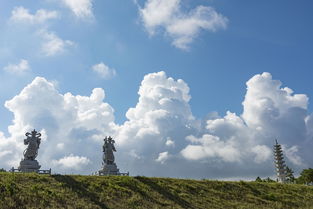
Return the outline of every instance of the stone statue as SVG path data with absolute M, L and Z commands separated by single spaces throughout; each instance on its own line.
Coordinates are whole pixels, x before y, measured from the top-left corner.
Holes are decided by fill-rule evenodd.
M 103 161 L 102 165 L 103 165 L 102 169 L 97 172 L 96 174 L 101 176 L 114 175 L 129 175 L 129 173 L 120 173 L 120 172 L 115 162 L 114 152 L 116 152 L 115 146 L 114 145 L 115 141 L 113 140 L 111 136 L 104 138 L 103 153 Z
M 41 166 L 39 164 L 37 160 L 34 159 L 38 156 L 38 151 L 41 140 L 41 134 L 39 133 L 34 129 L 31 133 L 28 132 L 24 135 L 28 138 L 24 139 L 24 144 L 29 146 L 25 149 L 25 150 L 23 154 L 24 155 L 24 159 L 21 160 L 20 165 L 17 169 L 21 172 L 38 172 Z
M 36 156 L 37 158 L 39 146 L 41 141 L 41 134 L 39 133 L 34 129 L 31 133 L 28 132 L 24 135 L 28 138 L 24 139 L 24 144 L 29 146 L 25 149 L 24 153 L 24 159 L 27 160 L 35 160 Z
M 110 165 L 114 164 L 114 160 L 115 160 L 113 151 L 114 152 L 116 152 L 116 150 L 114 145 L 115 141 L 109 136 L 110 137 L 106 137 L 104 138 L 103 153 L 104 153 L 103 156 L 103 163 L 109 165 Z

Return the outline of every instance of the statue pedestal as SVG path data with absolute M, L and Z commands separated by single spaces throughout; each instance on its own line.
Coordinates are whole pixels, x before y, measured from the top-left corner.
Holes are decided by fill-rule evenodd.
M 107 164 L 103 166 L 103 169 L 98 171 L 98 173 L 100 176 L 113 175 L 120 175 L 119 169 L 117 167 L 115 163 L 113 164 Z
M 20 166 L 18 168 L 19 171 L 22 172 L 38 172 L 38 170 L 39 170 L 41 166 L 39 164 L 37 160 L 29 160 L 25 159 L 20 162 Z

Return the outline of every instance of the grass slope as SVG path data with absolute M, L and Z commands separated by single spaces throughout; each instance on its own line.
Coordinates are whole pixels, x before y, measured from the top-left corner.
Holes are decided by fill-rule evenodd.
M 228 208 L 245 208 L 249 209 L 258 208 L 280 208 L 284 209 L 293 208 L 313 208 L 313 187 L 298 185 L 284 185 L 276 183 L 236 182 L 232 182 L 201 180 L 189 180 L 165 178 L 131 177 L 124 177 L 112 176 L 108 177 L 68 175 L 54 175 L 22 174 L 0 173 L 0 209 L 13 208 L 88 208 L 92 209 L 101 208 L 115 208 L 119 209 L 136 208 L 152 209 L 157 208 L 177 208 L 200 209 L 219 208 L 223 209 Z

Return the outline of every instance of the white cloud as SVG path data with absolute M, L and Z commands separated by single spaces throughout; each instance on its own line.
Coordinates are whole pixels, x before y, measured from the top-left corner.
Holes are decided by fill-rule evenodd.
M 42 45 L 41 49 L 45 56 L 52 56 L 63 53 L 66 49 L 67 47 L 75 45 L 73 44 L 75 43 L 69 40 L 63 40 L 56 35 L 55 33 L 46 31 L 47 30 L 40 30 L 38 34 L 41 36 L 44 41 Z
M 66 169 L 73 169 L 77 170 L 84 169 L 82 168 L 90 163 L 90 160 L 88 158 L 79 156 L 75 156 L 72 154 L 68 155 L 70 156 L 66 156 L 58 160 L 53 160 L 52 163 L 57 166 L 60 166 Z
M 258 145 L 254 147 L 250 150 L 256 155 L 254 161 L 257 163 L 261 163 L 265 162 L 271 158 L 273 154 L 273 151 L 268 147 L 264 145 Z
M 82 18 L 88 18 L 93 17 L 93 11 L 92 13 L 93 4 L 93 0 L 62 0 L 63 4 L 71 10 L 77 17 Z
M 30 13 L 29 10 L 23 7 L 17 7 L 12 11 L 12 15 L 10 18 L 10 22 L 21 23 L 37 24 L 35 25 L 42 24 L 38 26 L 42 29 L 36 31 L 37 36 L 39 36 L 42 40 L 41 48 L 41 52 L 46 56 L 51 56 L 59 54 L 65 52 L 67 47 L 75 45 L 72 41 L 68 40 L 63 40 L 59 37 L 53 32 L 50 32 L 46 29 L 49 27 L 45 23 L 49 20 L 59 18 L 60 14 L 56 11 L 48 11 L 44 9 L 39 9 L 33 14 Z
M 154 33 L 157 26 L 163 25 L 170 21 L 172 19 L 173 15 L 179 11 L 180 0 L 170 0 L 166 1 L 162 0 L 150 0 L 146 1 L 145 6 L 144 8 L 140 8 L 139 12 L 144 23 L 146 28 L 147 28 L 149 33 Z
M 307 166 L 304 163 L 302 158 L 298 155 L 299 151 L 298 146 L 293 146 L 289 148 L 288 148 L 284 146 L 283 149 L 284 147 L 284 152 L 288 159 L 295 165 L 302 166 Z
M 273 158 L 271 148 L 276 137 L 282 145 L 287 161 L 287 165 L 298 171 L 305 166 L 312 166 L 311 156 L 312 140 L 312 116 L 306 111 L 308 98 L 304 95 L 293 94 L 289 88 L 282 88 L 280 82 L 273 80 L 269 73 L 265 73 L 254 76 L 247 83 L 247 92 L 243 104 L 244 108 L 241 116 L 229 111 L 222 118 L 216 114 L 205 120 L 196 119 L 192 114 L 189 103 L 191 97 L 188 85 L 181 79 L 176 80 L 167 76 L 165 72 L 150 73 L 144 77 L 138 92 L 139 96 L 137 104 L 126 112 L 127 119 L 123 124 L 119 125 L 114 122 L 114 109 L 107 103 L 103 102 L 105 98 L 104 89 L 95 88 L 89 96 L 73 95 L 69 93 L 62 94 L 56 88 L 54 84 L 43 78 L 37 77 L 16 96 L 12 99 L 6 102 L 5 106 L 14 114 L 13 124 L 8 128 L 10 137 L 5 137 L 0 131 L 0 167 L 8 167 L 17 166 L 25 148 L 23 141 L 25 132 L 35 128 L 41 131 L 46 136 L 40 147 L 38 159 L 43 168 L 49 168 L 50 162 L 54 162 L 52 169 L 56 172 L 67 172 L 73 168 L 78 173 L 90 174 L 101 168 L 103 136 L 111 135 L 115 139 L 117 148 L 116 161 L 121 171 L 129 171 L 133 175 L 189 177 L 193 178 L 230 178 L 239 177 L 254 178 L 258 176 L 274 176 Z
M 175 142 L 173 140 L 172 141 L 170 137 L 168 137 L 166 143 L 165 142 L 166 146 L 173 147 L 175 146 Z
M 310 142 L 307 126 L 308 119 L 307 109 L 308 99 L 306 95 L 300 94 L 293 94 L 293 91 L 288 87 L 281 88 L 281 81 L 273 80 L 271 74 L 267 73 L 254 75 L 247 83 L 247 91 L 243 105 L 244 108 L 242 116 L 236 116 L 236 114 L 228 112 L 224 118 L 217 118 L 207 121 L 206 131 L 211 135 L 204 134 L 201 138 L 191 137 L 186 138 L 193 143 L 187 146 L 182 152 L 183 156 L 188 159 L 194 160 L 219 158 L 225 161 L 234 157 L 238 158 L 240 157 L 246 162 L 254 158 L 255 163 L 263 163 L 268 162 L 271 158 L 271 151 L 269 147 L 272 147 L 275 138 L 278 138 L 280 142 L 290 148 L 285 150 L 287 159 L 296 167 L 303 165 L 302 161 L 308 151 L 306 148 Z M 225 158 L 225 154 L 220 154 L 221 150 L 228 147 L 230 151 L 225 152 L 227 155 L 232 153 L 239 154 L 229 158 Z M 302 152 L 298 152 L 298 148 L 292 145 L 295 144 L 302 145 Z
M 235 143 L 230 140 L 226 142 L 222 141 L 221 141 L 219 137 L 206 134 L 199 138 L 199 139 L 193 136 L 188 136 L 187 139 L 188 140 L 193 144 L 188 146 L 180 152 L 186 158 L 192 160 L 199 160 L 205 158 L 221 158 L 223 161 L 228 162 L 240 162 L 242 157 L 240 152 L 238 148 L 236 148 L 234 144 Z
M 56 148 L 62 150 L 66 147 L 63 147 L 66 145 L 63 143 L 58 143 L 57 145 L 56 143 Z
M 266 72 L 262 74 L 256 75 L 247 82 L 247 92 L 245 98 L 243 102 L 244 111 L 242 115 L 244 119 L 248 125 L 253 127 L 257 127 L 261 129 L 268 129 L 273 125 L 266 122 L 269 121 L 276 121 L 284 116 L 292 113 L 292 111 L 303 110 L 304 112 L 307 108 L 308 102 L 308 97 L 303 94 L 293 94 L 293 91 L 289 88 L 280 88 L 281 82 L 277 80 L 272 80 L 271 74 Z M 303 116 L 299 115 L 297 116 L 301 116 L 301 121 Z
M 1 152 L 0 153 L 0 160 L 3 156 L 4 157 L 7 155 L 12 154 L 12 151 L 8 150 L 6 150 Z
M 70 93 L 60 94 L 52 83 L 41 77 L 37 77 L 16 96 L 5 103 L 5 107 L 9 109 L 14 115 L 13 124 L 7 128 L 11 136 L 7 139 L 0 139 L 0 152 L 9 151 L 13 151 L 12 154 L 7 154 L 7 159 L 12 159 L 7 163 L 11 166 L 17 166 L 22 156 L 23 151 L 26 147 L 23 143 L 24 135 L 26 132 L 35 128 L 46 136 L 42 141 L 39 152 L 38 159 L 44 169 L 50 166 L 50 162 L 57 159 L 57 163 L 53 165 L 53 169 L 58 172 L 66 171 L 67 168 L 64 163 L 81 159 L 82 162 L 88 162 L 82 158 L 72 157 L 71 154 L 75 156 L 84 156 L 91 161 L 82 169 L 78 169 L 82 173 L 91 173 L 93 168 L 101 166 L 101 137 L 113 134 L 115 129 L 113 109 L 109 104 L 103 102 L 105 95 L 103 89 L 95 88 L 89 96 L 75 96 Z M 63 156 L 71 156 L 65 158 Z
M 128 161 L 124 168 L 132 173 L 140 175 L 144 171 L 145 175 L 155 176 L 160 175 L 167 176 L 165 170 L 178 170 L 183 165 L 180 163 L 172 164 L 176 161 L 176 157 L 162 165 L 162 169 L 159 169 L 160 163 L 156 161 L 160 153 L 170 148 L 171 152 L 178 154 L 183 145 L 185 144 L 184 137 L 193 133 L 194 129 L 195 118 L 192 114 L 188 103 L 190 98 L 188 85 L 181 79 L 176 80 L 168 76 L 162 71 L 157 73 L 152 73 L 145 76 L 141 84 L 138 92 L 139 96 L 137 104 L 133 108 L 129 108 L 126 114 L 127 119 L 123 124 L 119 126 L 114 135 L 119 148 L 118 152 L 122 162 Z M 170 138 L 176 146 L 169 147 L 166 143 Z M 128 154 L 130 150 L 136 150 L 135 157 Z M 137 156 L 141 156 L 139 160 L 136 156 Z
M 163 164 L 169 159 L 170 155 L 169 156 L 168 152 L 163 152 L 159 153 L 158 157 L 155 161 L 160 163 Z
M 15 74 L 22 74 L 30 70 L 30 67 L 28 61 L 24 59 L 21 59 L 19 63 L 17 64 L 9 64 L 6 66 L 4 68 L 5 71 Z
M 57 11 L 48 11 L 43 9 L 37 10 L 35 14 L 33 14 L 29 13 L 28 9 L 27 9 L 23 7 L 17 7 L 12 10 L 12 15 L 10 18 L 11 21 L 18 22 L 23 22 L 33 24 L 39 24 L 44 23 L 48 20 L 53 19 L 55 19 L 59 17 L 59 15 Z
M 10 168 L 14 165 L 18 165 L 20 159 L 19 157 L 19 153 L 22 152 L 23 152 L 22 143 L 20 143 L 16 140 L 11 139 L 13 138 L 6 138 L 2 132 L 0 132 L 0 167 L 3 168 Z
M 160 29 L 164 31 L 166 35 L 170 36 L 173 40 L 172 44 L 176 47 L 182 49 L 186 50 L 202 30 L 214 32 L 220 29 L 223 29 L 227 27 L 227 18 L 220 14 L 216 12 L 214 8 L 205 6 L 198 6 L 194 9 L 188 12 L 183 12 L 181 8 L 181 0 L 147 0 L 143 8 L 139 7 L 139 11 L 141 19 L 146 29 L 149 33 L 151 35 L 155 34 L 158 29 Z
M 313 114 L 308 115 L 305 119 L 306 127 L 308 133 L 306 134 L 308 134 L 308 138 L 312 139 L 313 141 Z
M 91 69 L 95 72 L 101 77 L 105 79 L 108 79 L 113 77 L 117 74 L 116 73 L 115 69 L 109 67 L 102 62 L 101 63 L 93 65 Z
M 134 158 L 137 159 L 141 159 L 142 157 L 138 155 L 134 149 L 132 149 L 131 151 L 130 149 L 129 155 Z
M 162 72 L 148 74 L 144 78 L 139 89 L 139 98 L 138 102 L 134 108 L 129 108 L 126 114 L 128 120 L 121 126 L 117 136 L 119 143 L 125 143 L 129 140 L 147 140 L 155 137 L 159 137 L 158 141 L 162 142 L 163 146 L 165 144 L 165 140 L 169 137 L 168 133 L 175 127 L 176 128 L 181 126 L 185 128 L 193 122 L 194 118 L 191 112 L 188 102 L 190 99 L 189 88 L 185 82 L 180 79 L 176 81 L 172 78 L 168 78 L 163 70 Z

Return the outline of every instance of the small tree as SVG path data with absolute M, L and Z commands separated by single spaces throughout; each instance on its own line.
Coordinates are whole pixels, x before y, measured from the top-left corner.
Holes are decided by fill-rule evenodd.
M 301 173 L 300 172 L 300 176 L 297 180 L 297 183 L 306 184 L 313 183 L 313 169 L 311 168 L 307 168 L 309 169 L 303 169 Z
M 5 172 L 7 171 L 3 168 L 0 168 L 0 172 Z
M 295 180 L 295 178 L 293 174 L 294 172 L 292 169 L 287 166 L 286 169 L 286 180 L 289 182 L 294 182 Z
M 258 176 L 255 181 L 258 182 L 263 182 L 261 178 Z
M 271 182 L 275 182 L 275 181 L 268 177 L 267 178 L 263 180 L 266 182 L 271 183 Z

